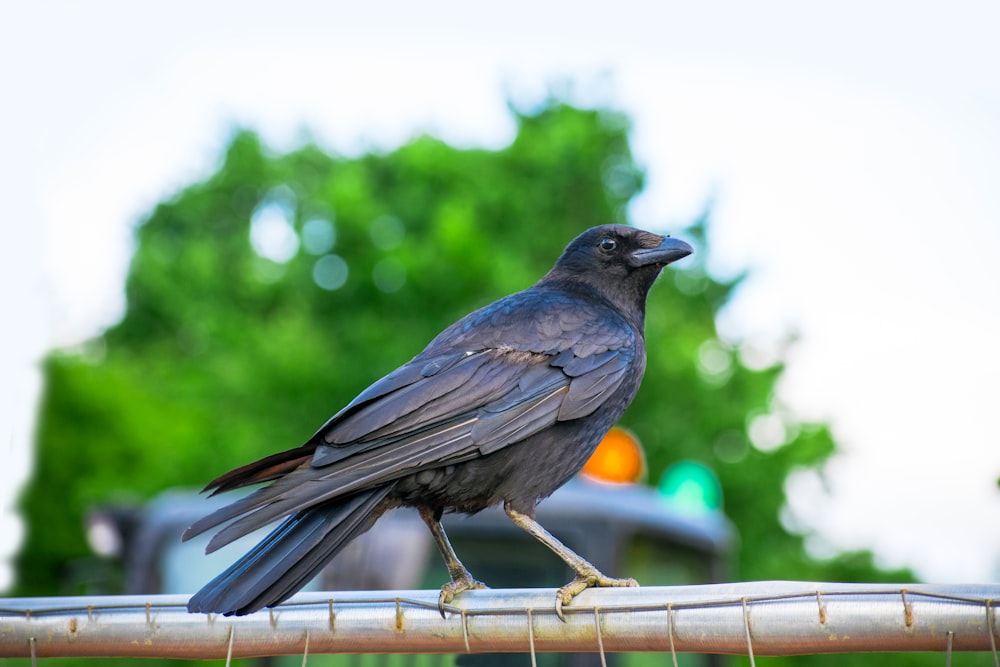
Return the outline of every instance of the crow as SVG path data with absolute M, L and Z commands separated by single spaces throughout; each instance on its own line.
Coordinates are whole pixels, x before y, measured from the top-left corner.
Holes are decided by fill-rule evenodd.
M 188 611 L 239 616 L 279 604 L 299 590 L 350 541 L 371 527 L 386 510 L 402 506 L 416 507 L 438 546 L 450 575 L 439 596 L 440 611 L 461 591 L 486 587 L 472 577 L 451 546 L 440 522 L 444 512 L 475 513 L 500 502 L 510 519 L 562 558 L 576 575 L 556 593 L 556 612 L 590 586 L 637 586 L 636 580 L 610 578 L 554 538 L 534 519 L 536 504 L 574 476 L 635 396 L 646 366 L 644 323 L 647 294 L 663 267 L 693 252 L 687 242 L 622 225 L 602 225 L 583 232 L 569 244 L 552 269 L 533 286 L 478 309 L 444 330 L 410 361 L 371 385 L 331 418 L 301 447 L 278 453 L 223 474 L 204 489 L 218 493 L 262 482 L 272 482 L 195 522 L 184 532 L 183 540 L 221 526 L 206 548 L 209 553 L 275 520 L 285 519 L 259 544 L 189 599 Z

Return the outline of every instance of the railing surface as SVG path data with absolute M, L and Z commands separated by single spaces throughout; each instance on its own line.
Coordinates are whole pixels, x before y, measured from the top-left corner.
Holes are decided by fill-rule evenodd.
M 671 587 L 589 589 L 564 608 L 565 622 L 556 616 L 552 589 L 477 590 L 461 593 L 442 615 L 437 606 L 438 591 L 302 593 L 276 608 L 239 618 L 187 613 L 185 596 L 128 596 L 0 599 L 0 657 L 86 656 L 208 658 L 329 653 L 607 652 L 642 651 L 780 655 L 882 651 L 992 651 L 995 664 L 1000 635 L 996 618 L 1000 597 L 1000 585 L 874 585 L 775 581 Z

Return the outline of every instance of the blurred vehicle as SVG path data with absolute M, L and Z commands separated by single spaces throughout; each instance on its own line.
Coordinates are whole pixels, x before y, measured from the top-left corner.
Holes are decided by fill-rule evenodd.
M 538 506 L 537 519 L 556 537 L 608 575 L 634 577 L 643 585 L 675 585 L 724 581 L 736 535 L 720 508 L 721 498 L 713 472 L 697 463 L 682 462 L 666 472 L 658 490 L 631 480 L 644 474 L 641 448 L 629 432 L 615 428 L 580 474 Z M 170 490 L 140 508 L 108 508 L 91 513 L 87 532 L 95 552 L 117 559 L 123 569 L 124 590 L 107 592 L 132 594 L 189 593 L 197 589 L 259 541 L 268 532 L 264 529 L 210 555 L 203 553 L 210 534 L 182 543 L 179 536 L 193 521 L 231 500 L 231 494 L 208 499 L 190 491 Z M 388 513 L 333 560 L 305 590 L 397 590 L 437 588 L 450 578 L 427 530 L 415 509 L 402 508 Z M 469 517 L 447 514 L 443 523 L 454 548 L 474 576 L 494 588 L 559 587 L 571 579 L 572 572 L 544 546 L 512 523 L 498 506 Z M 369 656 L 310 656 L 310 665 L 466 665 L 479 667 L 530 663 L 516 654 L 477 654 L 473 655 Z M 601 664 L 598 656 L 591 653 L 538 654 L 538 664 L 548 667 L 588 667 Z M 608 664 L 623 667 L 664 664 L 662 654 L 607 654 Z M 680 664 L 717 664 L 721 657 L 681 655 Z M 267 664 L 286 664 L 284 658 L 270 658 Z

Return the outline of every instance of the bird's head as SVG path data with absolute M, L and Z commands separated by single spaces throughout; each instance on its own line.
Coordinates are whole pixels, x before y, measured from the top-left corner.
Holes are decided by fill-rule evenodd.
M 602 225 L 583 232 L 569 244 L 545 279 L 586 285 L 617 304 L 644 309 L 646 295 L 662 269 L 667 265 L 691 254 L 694 249 L 686 242 L 624 225 Z

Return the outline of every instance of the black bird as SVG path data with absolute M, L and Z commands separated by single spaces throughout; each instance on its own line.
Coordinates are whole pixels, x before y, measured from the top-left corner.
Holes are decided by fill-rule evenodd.
M 644 319 L 646 295 L 663 267 L 693 252 L 686 242 L 621 225 L 604 225 L 587 230 L 570 243 L 552 269 L 536 285 L 477 310 L 444 330 L 416 357 L 369 387 L 325 424 L 301 447 L 278 453 L 222 475 L 205 487 L 217 493 L 265 481 L 269 484 L 194 523 L 184 534 L 184 540 L 227 523 L 208 544 L 209 553 L 264 525 L 285 518 L 263 541 L 190 598 L 188 611 L 243 615 L 281 602 L 298 591 L 350 541 L 371 527 L 383 512 L 403 505 L 417 508 L 440 549 L 452 580 L 441 588 L 440 609 L 459 592 L 483 587 L 459 561 L 440 523 L 443 512 L 474 513 L 501 502 L 509 518 L 560 556 L 577 575 L 557 594 L 556 612 L 589 586 L 636 586 L 635 579 L 611 579 L 558 541 L 534 520 L 535 505 L 575 475 L 635 396 L 645 369 Z

